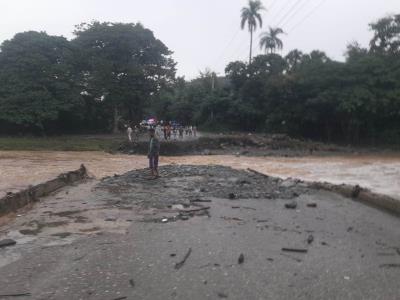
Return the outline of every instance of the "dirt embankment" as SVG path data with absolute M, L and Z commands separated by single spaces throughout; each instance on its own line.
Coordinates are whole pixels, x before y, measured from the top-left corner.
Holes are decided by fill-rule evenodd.
M 175 140 L 169 141 L 162 141 L 160 155 L 196 155 L 200 154 L 205 155 L 214 155 L 227 154 L 257 156 L 300 156 L 317 154 L 322 155 L 332 153 L 347 153 L 353 151 L 350 149 L 332 145 L 309 141 L 295 139 L 286 135 L 278 134 L 269 135 L 253 134 L 240 134 L 224 135 L 207 135 L 196 139 L 184 141 Z M 118 152 L 129 154 L 146 154 L 148 150 L 148 142 L 141 142 L 134 144 L 127 142 L 123 142 L 119 147 Z

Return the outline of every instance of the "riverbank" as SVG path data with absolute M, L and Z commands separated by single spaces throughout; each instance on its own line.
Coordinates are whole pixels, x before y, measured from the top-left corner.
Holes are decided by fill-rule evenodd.
M 182 139 L 173 139 L 166 141 L 160 137 L 161 145 L 161 154 L 166 156 L 187 155 L 234 155 L 257 156 L 290 156 L 288 157 L 317 155 L 321 156 L 354 153 L 366 153 L 393 152 L 382 149 L 377 149 L 369 147 L 360 148 L 352 147 L 345 147 L 332 144 L 326 144 L 309 140 L 301 140 L 290 137 L 286 135 L 276 134 L 259 134 L 241 133 L 221 134 L 201 133 L 196 137 L 190 136 L 186 136 Z M 42 137 L 0 137 L 0 150 L 7 151 L 101 151 L 110 153 L 139 154 L 143 155 L 147 154 L 148 146 L 148 138 L 147 134 L 143 133 L 138 142 L 134 144 L 129 142 L 125 134 L 111 135 L 112 134 L 97 135 L 77 135 Z

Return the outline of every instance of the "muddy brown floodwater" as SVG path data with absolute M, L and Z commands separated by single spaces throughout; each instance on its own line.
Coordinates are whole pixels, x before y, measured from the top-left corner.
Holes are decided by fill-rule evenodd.
M 376 192 L 400 198 L 400 155 L 352 155 L 344 156 L 288 158 L 282 157 L 238 157 L 230 155 L 162 157 L 160 162 L 162 165 L 169 164 L 192 164 L 197 165 L 218 164 L 240 169 L 251 168 L 266 174 L 283 178 L 292 177 L 310 181 L 325 181 L 337 184 L 343 183 L 360 185 Z M 145 156 L 113 155 L 101 152 L 54 152 L 22 151 L 0 151 L 0 197 L 9 192 L 17 191 L 52 178 L 63 172 L 78 169 L 82 163 L 87 166 L 91 174 L 98 178 L 124 173 L 130 170 L 147 167 L 147 160 Z

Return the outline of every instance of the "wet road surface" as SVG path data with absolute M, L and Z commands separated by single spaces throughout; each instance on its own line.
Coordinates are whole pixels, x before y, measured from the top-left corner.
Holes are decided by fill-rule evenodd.
M 312 190 L 303 184 L 266 178 L 259 175 L 217 167 L 169 167 L 161 168 L 162 178 L 150 181 L 146 171 L 134 171 L 122 176 L 99 181 L 93 180 L 77 187 L 68 188 L 44 199 L 32 209 L 2 228 L 0 238 L 14 238 L 17 242 L 16 246 L 0 249 L 0 294 L 31 293 L 18 299 L 94 299 L 98 300 L 131 299 L 332 299 L 397 299 L 400 292 L 398 281 L 400 273 L 400 219 L 380 211 L 331 193 Z M 194 208 L 191 200 L 204 200 L 210 202 L 198 202 L 197 207 L 210 207 L 207 214 L 181 217 L 182 210 Z M 306 249 L 308 253 L 293 253 L 282 251 L 282 247 Z M 285 204 L 296 201 L 297 209 L 286 209 Z M 192 250 L 184 264 L 177 268 L 187 253 Z M 240 265 L 238 259 L 242 253 L 245 261 Z M 306 206 L 312 203 L 318 204 L 315 208 Z

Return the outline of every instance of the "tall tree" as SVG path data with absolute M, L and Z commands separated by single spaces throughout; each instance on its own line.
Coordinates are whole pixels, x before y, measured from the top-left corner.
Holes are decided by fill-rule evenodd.
M 50 36 L 43 32 L 31 31 L 17 34 L 10 40 L 6 41 L 1 45 L 0 60 L 0 119 L 23 129 L 38 132 L 45 133 L 48 124 L 58 119 L 61 113 L 70 111 L 80 105 L 81 99 L 79 91 L 77 87 L 74 69 L 71 63 L 73 54 L 72 46 L 65 37 Z M 63 124 L 67 127 L 71 124 Z
M 92 22 L 92 23 L 79 25 L 75 32 L 76 38 L 72 41 L 75 46 L 80 49 L 80 54 L 82 81 L 82 86 L 87 93 L 99 101 L 107 103 L 111 112 L 113 121 L 112 128 L 115 133 L 118 129 L 118 121 L 121 115 L 133 121 L 142 120 L 146 108 L 150 103 L 150 99 L 159 92 L 162 87 L 173 81 L 175 74 L 175 63 L 171 57 L 172 52 L 159 40 L 154 37 L 153 32 L 145 28 L 141 24 L 109 23 Z
M 251 64 L 252 58 L 253 38 L 253 34 L 256 30 L 258 26 L 261 28 L 263 23 L 262 17 L 260 12 L 265 9 L 260 0 L 249 0 L 248 6 L 247 7 L 243 7 L 241 13 L 241 28 L 242 30 L 247 26 L 250 33 L 250 47 L 249 60 L 249 64 Z
M 273 52 L 274 54 L 277 49 L 280 50 L 283 48 L 283 43 L 281 39 L 280 40 L 279 35 L 283 34 L 284 32 L 281 28 L 277 27 L 278 28 L 273 28 L 269 27 L 269 31 L 262 33 L 260 37 L 260 48 L 263 49 L 263 47 L 266 53 L 269 48 L 271 55 Z

